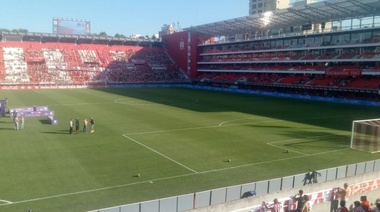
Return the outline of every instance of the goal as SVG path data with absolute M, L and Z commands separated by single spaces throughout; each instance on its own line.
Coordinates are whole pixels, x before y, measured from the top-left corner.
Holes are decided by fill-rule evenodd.
M 357 150 L 373 153 L 375 153 L 380 152 L 380 119 L 370 119 L 366 120 L 357 120 L 353 121 L 351 139 L 351 148 Z

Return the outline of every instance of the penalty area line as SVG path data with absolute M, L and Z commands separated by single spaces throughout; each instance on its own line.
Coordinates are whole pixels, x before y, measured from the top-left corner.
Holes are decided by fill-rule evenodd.
M 149 146 L 143 144 L 132 138 L 124 134 L 123 135 L 124 137 L 132 141 L 137 144 L 142 146 L 159 155 L 177 164 L 194 173 L 198 173 L 198 172 L 192 169 L 169 157 L 155 150 L 150 147 L 147 147 Z
M 5 200 L 1 200 L 0 198 L 0 205 L 3 205 L 12 204 L 13 202 Z

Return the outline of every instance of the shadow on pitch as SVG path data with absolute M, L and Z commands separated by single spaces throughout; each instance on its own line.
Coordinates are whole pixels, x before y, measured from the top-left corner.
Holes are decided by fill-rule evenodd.
M 15 128 L 13 127 L 9 127 L 7 128 L 0 128 L 0 130 L 11 130 L 15 131 Z
M 68 130 L 58 130 L 60 131 L 50 132 L 44 132 L 42 133 L 49 134 L 65 134 L 69 135 L 69 134 Z
M 248 126 L 258 128 L 278 128 L 276 129 L 285 128 L 290 128 L 292 127 L 284 126 L 268 125 L 259 125 L 247 124 L 243 124 L 241 125 Z
M 10 118 L 9 121 L 0 121 L 0 123 L 13 123 L 13 122 Z
M 41 124 L 46 125 L 51 125 L 51 121 L 46 119 L 41 119 L 43 120 L 39 120 Z

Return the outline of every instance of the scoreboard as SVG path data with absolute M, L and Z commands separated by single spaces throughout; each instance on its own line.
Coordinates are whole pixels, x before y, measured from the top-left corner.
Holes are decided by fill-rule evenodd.
M 90 21 L 88 20 L 77 19 L 67 18 L 53 18 L 53 34 L 73 35 L 89 35 L 90 33 Z

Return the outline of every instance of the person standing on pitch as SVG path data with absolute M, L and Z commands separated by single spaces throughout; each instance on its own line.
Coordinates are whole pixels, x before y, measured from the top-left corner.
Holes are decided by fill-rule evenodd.
M 79 134 L 79 130 L 80 126 L 79 124 L 79 120 L 80 119 L 76 118 L 75 123 L 76 130 L 76 134 Z
M 94 128 L 95 122 L 93 117 L 91 117 L 90 123 L 91 127 L 91 131 L 89 132 L 93 133 L 94 132 Z
M 14 118 L 15 130 L 19 130 L 19 119 L 17 116 Z
M 24 116 L 21 116 L 20 119 L 20 130 L 23 130 L 24 128 L 24 123 L 25 121 Z
M 86 117 L 83 122 L 83 132 L 87 133 L 87 129 L 88 121 Z
M 73 134 L 73 121 L 74 120 L 70 119 L 69 124 L 69 134 Z

